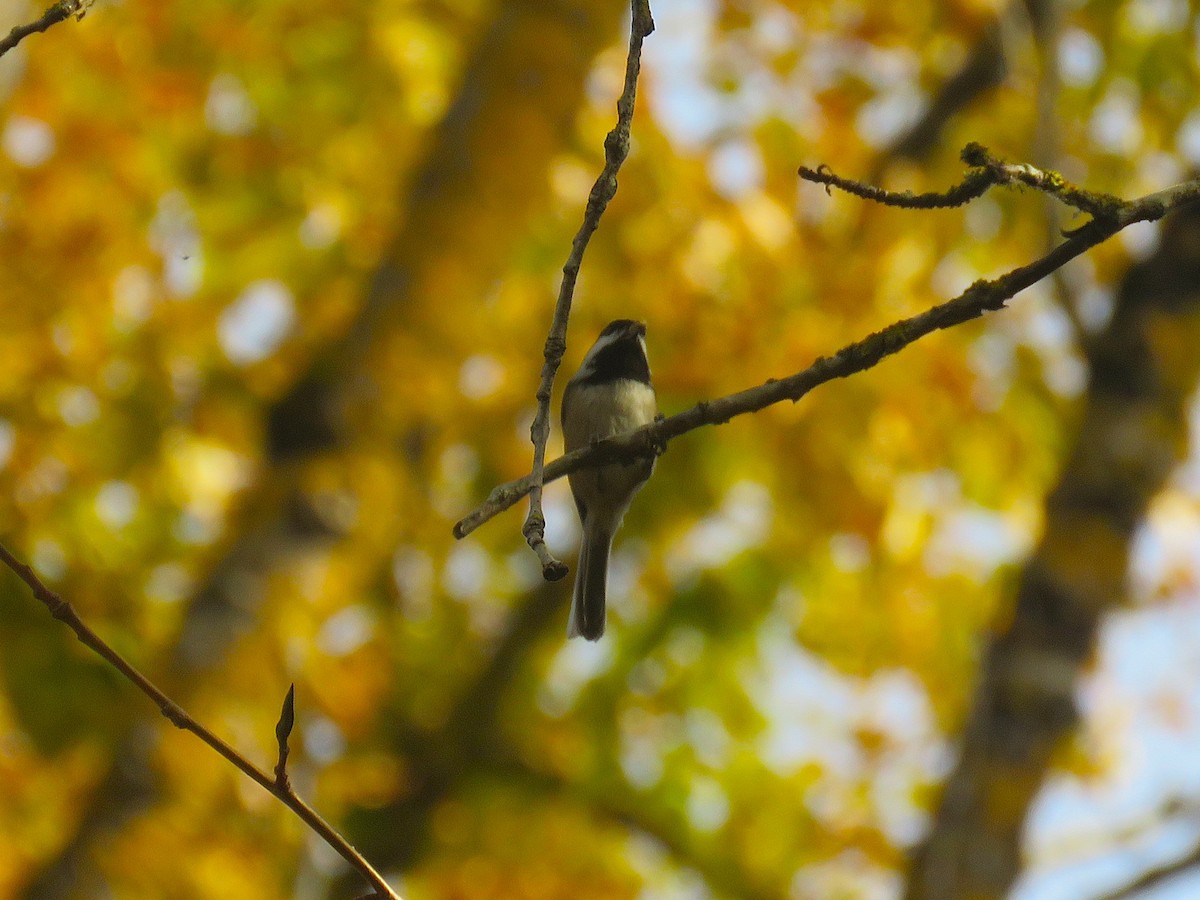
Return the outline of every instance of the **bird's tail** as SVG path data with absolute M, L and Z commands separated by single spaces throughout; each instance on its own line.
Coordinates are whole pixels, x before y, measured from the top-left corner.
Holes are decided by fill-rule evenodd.
M 598 640 L 604 634 L 606 613 L 606 582 L 612 534 L 592 526 L 584 528 L 584 537 L 577 566 L 572 606 L 568 626 L 568 638 L 581 636 L 590 641 Z

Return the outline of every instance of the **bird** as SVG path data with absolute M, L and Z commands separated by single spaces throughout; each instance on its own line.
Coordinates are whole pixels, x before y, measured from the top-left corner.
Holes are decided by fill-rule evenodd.
M 646 326 L 642 322 L 622 318 L 607 324 L 564 389 L 560 418 L 566 453 L 654 422 L 657 417 L 657 400 L 652 384 L 645 340 Z M 605 632 L 607 570 L 612 541 L 634 496 L 650 476 L 655 466 L 652 457 L 579 470 L 567 476 L 583 529 L 568 627 L 568 639 L 579 636 L 596 642 Z

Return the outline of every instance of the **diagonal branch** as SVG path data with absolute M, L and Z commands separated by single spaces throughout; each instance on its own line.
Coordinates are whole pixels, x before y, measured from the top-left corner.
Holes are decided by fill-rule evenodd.
M 518 501 L 538 485 L 584 468 L 653 455 L 673 439 L 704 425 L 722 424 L 739 415 L 755 412 L 785 400 L 795 402 L 820 384 L 861 372 L 936 330 L 952 327 L 1002 308 L 1009 299 L 1133 223 L 1157 220 L 1173 209 L 1200 198 L 1200 178 L 1127 202 L 1114 198 L 1104 217 L 1094 218 L 1041 258 L 992 280 L 978 280 L 959 296 L 844 347 L 832 357 L 819 357 L 811 366 L 792 375 L 699 404 L 690 409 L 644 427 L 567 454 L 546 465 L 540 478 L 532 474 L 493 488 L 486 501 L 455 524 L 453 534 L 460 539 Z
M 28 24 L 14 27 L 0 42 L 0 57 L 15 48 L 23 39 L 34 33 L 41 33 L 73 16 L 78 20 L 84 17 L 93 0 L 60 0 L 48 8 L 39 19 Z
M 544 539 L 545 522 L 542 506 L 542 493 L 546 445 L 549 437 L 550 404 L 554 380 L 566 348 L 566 332 L 577 278 L 587 246 L 617 188 L 617 174 L 628 154 L 643 39 L 653 32 L 654 26 L 648 0 L 632 0 L 632 21 L 623 92 L 617 102 L 618 122 L 605 139 L 605 166 L 590 192 L 583 221 L 572 242 L 572 249 L 563 268 L 563 276 L 551 326 L 544 350 L 545 361 L 536 397 L 538 404 L 530 434 L 534 449 L 532 468 L 533 482 L 530 489 L 530 507 L 523 530 L 526 540 L 539 558 L 546 580 L 560 580 L 567 572 L 566 566 L 549 552 Z
M 283 769 L 286 758 L 286 740 L 294 715 L 294 688 L 289 691 L 277 732 L 280 745 L 279 777 L 275 778 L 256 766 L 238 751 L 191 716 L 83 622 L 72 605 L 46 586 L 28 565 L 21 562 L 0 544 L 0 561 L 14 572 L 47 608 L 53 617 L 61 621 L 75 633 L 78 639 L 121 673 L 158 706 L 163 716 L 178 728 L 192 733 L 293 811 L 304 823 L 341 856 L 372 885 L 376 897 L 401 900 L 381 875 L 330 825 L 291 789 Z

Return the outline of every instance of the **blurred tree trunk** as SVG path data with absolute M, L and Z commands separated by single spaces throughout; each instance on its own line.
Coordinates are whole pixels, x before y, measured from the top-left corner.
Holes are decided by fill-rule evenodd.
M 1077 724 L 1076 684 L 1091 654 L 1102 617 L 1123 602 L 1131 543 L 1149 505 L 1188 448 L 1188 404 L 1200 369 L 1200 208 L 1193 205 L 1164 221 L 1160 250 L 1128 273 L 1120 288 L 1111 322 L 1088 346 L 1091 379 L 1076 441 L 1057 485 L 1047 500 L 1044 536 L 1021 575 L 1014 609 L 984 653 L 980 679 L 963 736 L 960 759 L 946 786 L 930 834 L 913 859 L 905 896 L 910 900 L 981 900 L 1004 897 L 1021 871 L 1020 842 L 1029 807 L 1042 784 L 1055 749 Z
M 483 299 L 506 264 L 517 238 L 548 197 L 547 173 L 555 156 L 570 146 L 587 78 L 597 53 L 619 39 L 619 22 L 628 4 L 564 0 L 507 0 L 498 6 L 465 70 L 456 98 L 431 138 L 428 152 L 411 181 L 403 204 L 404 217 L 365 295 L 363 308 L 343 340 L 325 350 L 292 390 L 270 410 L 266 424 L 267 458 L 263 476 L 244 504 L 241 520 L 206 582 L 192 599 L 175 645 L 171 679 L 162 683 L 184 703 L 195 685 L 216 668 L 236 637 L 253 626 L 267 580 L 290 556 L 337 538 L 342 531 L 339 497 L 308 490 L 310 466 L 329 454 L 356 445 L 403 447 L 406 437 L 421 434 L 420 416 L 393 399 L 398 360 L 412 352 L 405 323 L 414 323 L 413 332 L 430 336 L 465 323 L 440 322 L 439 298 L 450 292 Z M 148 708 L 144 719 L 113 752 L 116 763 L 92 797 L 74 836 L 27 891 L 29 898 L 63 898 L 78 889 L 93 841 L 153 802 L 149 738 L 158 717 Z M 365 552 L 376 552 L 381 563 L 393 549 L 387 535 L 377 535 Z M 424 348 L 432 356 L 441 348 Z

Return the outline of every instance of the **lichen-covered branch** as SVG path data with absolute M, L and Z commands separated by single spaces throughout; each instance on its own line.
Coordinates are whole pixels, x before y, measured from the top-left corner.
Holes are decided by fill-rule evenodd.
M 982 168 L 971 171 L 959 183 L 944 191 L 915 194 L 910 191 L 896 192 L 835 174 L 824 164 L 814 169 L 802 165 L 797 172 L 804 180 L 824 185 L 827 192 L 834 187 L 858 197 L 891 206 L 912 209 L 951 208 L 961 206 L 981 196 L 998 183 L 991 172 Z
M 589 195 L 583 221 L 572 242 L 572 248 L 563 269 L 563 275 L 551 325 L 544 349 L 544 363 L 537 393 L 537 409 L 530 433 L 534 450 L 532 468 L 533 482 L 530 489 L 530 506 L 523 530 L 525 538 L 540 560 L 544 577 L 551 581 L 560 580 L 567 572 L 567 567 L 550 553 L 544 539 L 545 521 L 542 506 L 542 492 L 546 445 L 550 435 L 550 405 L 554 380 L 566 348 L 566 332 L 578 274 L 589 242 L 617 189 L 617 174 L 627 156 L 644 38 L 653 32 L 654 26 L 648 0 L 632 0 L 632 20 L 623 91 L 617 103 L 618 122 L 605 138 L 605 164 Z
M 1018 292 L 1033 285 L 1068 262 L 1133 223 L 1157 220 L 1173 209 L 1200 198 L 1200 180 L 1194 180 L 1130 201 L 1113 200 L 1111 208 L 1106 208 L 1104 217 L 1095 217 L 1043 257 L 994 279 L 977 281 L 957 297 L 846 346 L 831 357 L 822 357 L 795 374 L 709 401 L 645 427 L 572 452 L 547 464 L 537 483 L 548 482 L 582 468 L 653 455 L 673 439 L 702 426 L 722 424 L 739 415 L 757 411 L 786 400 L 795 402 L 818 385 L 863 371 L 936 330 L 951 327 L 1000 309 Z M 455 524 L 453 534 L 461 539 L 530 492 L 536 480 L 532 474 L 494 488 L 485 502 Z
M 1084 190 L 1070 183 L 1061 174 L 1028 164 L 1010 164 L 996 158 L 979 143 L 970 143 L 962 151 L 961 158 L 971 169 L 960 183 L 942 192 L 919 193 L 890 191 L 833 173 L 827 166 L 800 167 L 799 174 L 805 180 L 842 190 L 848 193 L 885 205 L 913 209 L 951 208 L 963 205 L 981 196 L 993 186 L 1023 184 L 1054 197 L 1066 204 L 1098 218 L 1114 218 L 1125 203 L 1115 196 Z

